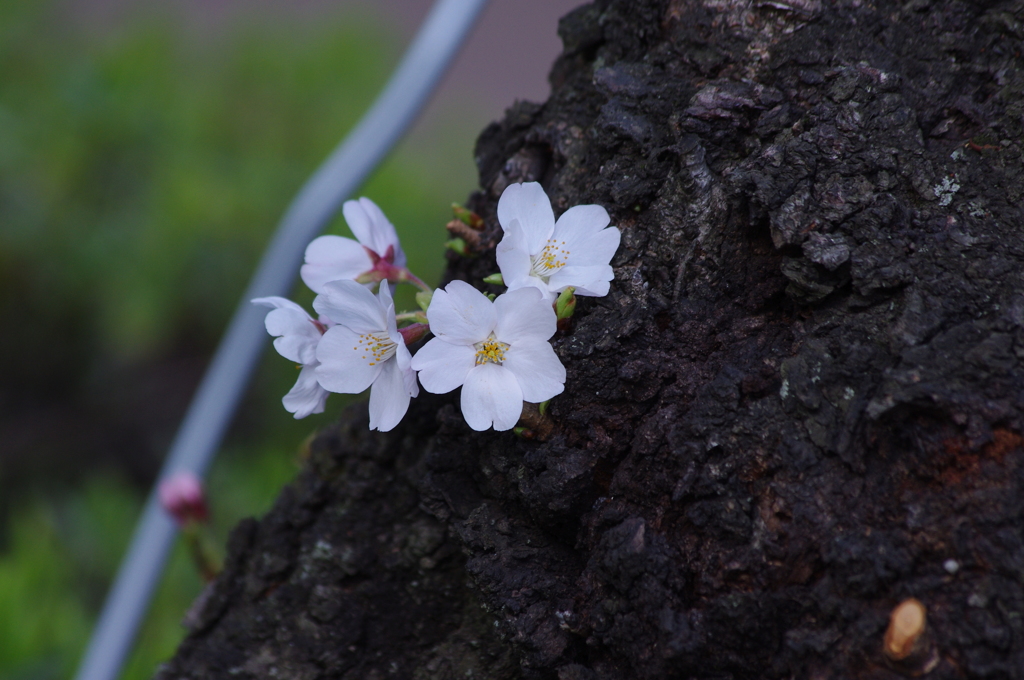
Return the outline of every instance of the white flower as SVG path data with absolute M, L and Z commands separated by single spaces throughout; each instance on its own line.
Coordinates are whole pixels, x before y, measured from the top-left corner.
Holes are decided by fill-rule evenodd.
M 328 394 L 318 383 L 315 372 L 319 364 L 316 358 L 316 349 L 326 326 L 314 319 L 296 303 L 281 297 L 255 298 L 252 303 L 275 308 L 266 315 L 265 325 L 269 334 L 276 337 L 274 343 L 275 349 L 284 357 L 302 366 L 295 385 L 282 400 L 285 409 L 293 414 L 297 420 L 311 414 L 323 412 Z
M 620 243 L 620 231 L 615 227 L 606 228 L 610 221 L 607 211 L 599 205 L 581 205 L 570 208 L 555 221 L 548 197 L 538 182 L 508 185 L 498 203 L 498 219 L 505 233 L 496 250 L 497 262 L 509 291 L 532 286 L 540 290 L 550 302 L 565 288 L 574 286 L 576 295 L 603 296 L 608 293 L 613 271 L 609 263 Z
M 466 282 L 452 281 L 446 289 L 435 291 L 427 312 L 431 332 L 436 336 L 413 356 L 412 365 L 425 389 L 433 393 L 446 393 L 462 385 L 461 406 L 466 422 L 475 430 L 481 431 L 493 426 L 495 430 L 510 430 L 520 418 L 523 401 L 541 403 L 564 391 L 566 372 L 548 341 L 556 329 L 556 318 L 550 302 L 535 288 L 527 288 L 511 291 L 496 298 L 493 302 Z
M 405 415 L 412 397 L 417 396 L 419 391 L 414 372 L 410 368 L 411 356 L 397 327 L 394 306 L 388 285 L 381 285 L 376 297 L 366 287 L 351 280 L 338 280 L 324 284 L 322 293 L 312 302 L 315 310 L 337 324 L 327 330 L 316 349 L 316 356 L 320 363 L 316 373 L 320 385 L 331 392 L 357 394 L 370 387 L 369 413 L 371 429 L 386 431 L 393 429 Z
M 393 271 L 405 269 L 406 259 L 394 227 L 376 204 L 365 196 L 358 200 L 346 201 L 343 206 L 343 214 L 358 242 L 348 238 L 332 235 L 321 236 L 311 242 L 305 252 L 305 263 L 300 270 L 301 278 L 310 289 L 317 293 L 323 293 L 325 283 L 337 280 L 355 280 L 372 273 L 370 284 L 389 278 Z

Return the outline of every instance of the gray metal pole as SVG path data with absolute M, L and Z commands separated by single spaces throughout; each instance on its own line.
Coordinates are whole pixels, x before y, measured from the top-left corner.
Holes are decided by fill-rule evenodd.
M 159 479 L 187 470 L 202 478 L 219 446 L 267 339 L 262 323 L 267 310 L 250 305 L 251 298 L 288 294 L 301 262 L 306 244 L 324 229 L 343 201 L 352 194 L 386 155 L 418 115 L 488 0 L 438 0 L 380 96 L 354 129 L 309 180 L 287 210 L 236 311 L 173 442 Z M 156 493 L 159 480 L 148 499 L 75 679 L 80 680 L 115 680 L 131 647 L 160 577 L 175 534 L 175 526 L 159 505 Z

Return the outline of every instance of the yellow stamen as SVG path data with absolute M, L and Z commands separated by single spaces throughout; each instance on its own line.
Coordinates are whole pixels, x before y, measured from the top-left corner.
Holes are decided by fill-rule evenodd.
M 505 353 L 509 347 L 508 343 L 504 343 L 497 340 L 492 332 L 489 337 L 483 341 L 475 344 L 474 347 L 477 351 L 475 364 L 479 365 L 487 363 L 492 363 L 500 365 L 505 361 Z
M 566 241 L 556 241 L 552 239 L 548 241 L 544 248 L 541 251 L 533 260 L 532 267 L 534 275 L 545 279 L 564 266 L 571 252 L 564 248 Z
M 361 350 L 367 354 L 361 355 L 362 360 L 371 359 L 368 365 L 373 366 L 389 359 L 393 356 L 396 350 L 397 346 L 390 338 L 385 331 L 360 335 L 358 341 L 357 346 L 354 350 Z

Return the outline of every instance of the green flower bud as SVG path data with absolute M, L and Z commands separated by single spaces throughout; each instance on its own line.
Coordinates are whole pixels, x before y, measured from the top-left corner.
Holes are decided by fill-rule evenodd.
M 555 306 L 556 315 L 557 319 L 566 319 L 571 317 L 575 311 L 576 303 L 576 298 L 574 294 L 575 288 L 569 287 L 561 292 L 556 301 Z

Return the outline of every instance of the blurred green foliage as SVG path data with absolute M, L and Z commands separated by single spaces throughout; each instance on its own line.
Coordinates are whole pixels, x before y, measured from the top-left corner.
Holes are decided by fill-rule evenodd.
M 12 528 L 6 549 L 0 556 L 0 679 L 8 680 L 45 680 L 72 677 L 106 588 L 128 542 L 137 515 L 141 510 L 144 494 L 113 474 L 92 476 L 80 489 L 59 496 L 37 497 L 17 509 L 8 520 Z M 223 546 L 230 528 L 243 517 L 267 511 L 282 486 L 294 476 L 298 464 L 294 453 L 275 446 L 256 451 L 249 448 L 228 451 L 215 465 L 207 487 L 211 502 L 212 532 Z M 180 540 L 175 548 L 153 606 L 122 678 L 151 678 L 158 664 L 170 656 L 186 633 L 180 622 L 203 585 Z
M 172 14 L 129 19 L 89 31 L 56 0 L 0 0 L 0 314 L 6 320 L 0 357 L 0 418 L 22 419 L 30 409 L 44 427 L 62 427 L 53 409 L 79 409 L 98 430 L 114 428 L 90 402 L 89 391 L 111 389 L 99 376 L 120 376 L 132 406 L 132 372 L 177 356 L 206 356 L 212 351 L 277 221 L 296 191 L 373 100 L 395 62 L 401 43 L 371 16 L 345 13 L 304 20 L 251 16 L 205 31 L 191 30 L 188 17 Z M 145 495 L 116 465 L 78 474 L 74 488 L 49 486 L 46 477 L 5 488 L 4 453 L 0 461 L 0 679 L 39 680 L 71 676 Z M 327 414 L 296 423 L 279 403 L 295 378 L 294 366 L 274 354 L 265 360 L 227 455 L 215 465 L 209 487 L 218 536 L 223 540 L 230 525 L 246 514 L 263 512 L 295 470 L 294 452 L 310 430 L 329 422 L 344 400 L 332 396 Z M 443 263 L 444 228 L 453 200 L 462 201 L 474 183 L 470 157 L 473 135 L 441 123 L 426 140 L 402 146 L 363 189 L 396 224 L 413 270 L 428 281 L 437 279 Z M 179 545 L 124 678 L 147 678 L 185 635 L 178 622 L 202 586 Z M 80 468 L 79 450 L 47 451 L 45 459 Z M 295 298 L 307 306 L 313 295 L 297 288 Z M 340 218 L 330 231 L 348 234 Z M 411 292 L 399 299 L 413 307 Z
M 89 349 L 134 360 L 167 350 L 183 332 L 217 336 L 279 216 L 300 185 L 368 105 L 390 70 L 393 43 L 378 29 L 343 21 L 277 28 L 256 24 L 222 40 L 185 39 L 162 22 L 89 40 L 54 19 L 44 3 L 8 0 L 0 3 L 0 248 L 4 275 L 35 300 L 48 300 L 42 311 L 58 305 L 64 314 L 36 313 L 53 330 L 69 316 L 87 324 L 99 344 Z M 388 164 L 367 189 L 409 239 L 446 217 L 445 198 L 453 187 L 465 193 L 466 172 L 450 173 L 408 158 Z M 405 247 L 414 256 L 428 244 L 419 238 Z M 432 246 L 431 269 L 436 273 L 441 258 Z

